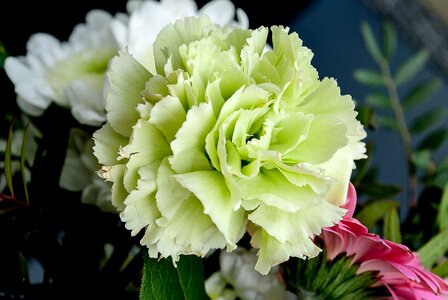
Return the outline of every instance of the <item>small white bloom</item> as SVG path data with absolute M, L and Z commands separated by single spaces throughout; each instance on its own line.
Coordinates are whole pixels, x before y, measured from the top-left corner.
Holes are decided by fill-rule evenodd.
M 112 27 L 118 42 L 122 48 L 127 47 L 129 52 L 144 66 L 154 74 L 155 68 L 153 60 L 153 49 L 152 45 L 161 29 L 167 25 L 187 16 L 198 16 L 204 14 L 209 16 L 212 22 L 222 25 L 231 25 L 247 29 L 249 24 L 247 16 L 243 10 L 235 8 L 233 4 L 230 0 L 211 0 L 199 10 L 194 0 L 130 0 L 127 4 L 127 9 L 130 15 L 128 19 L 123 18 L 114 20 Z M 236 12 L 237 20 L 235 20 L 235 14 Z
M 74 29 L 67 42 L 61 42 L 49 34 L 39 33 L 32 35 L 27 44 L 27 55 L 18 57 L 8 57 L 5 62 L 5 71 L 14 84 L 17 95 L 17 102 L 22 111 L 32 116 L 40 116 L 49 106 L 53 102 L 60 106 L 70 108 L 73 115 L 80 123 L 95 126 L 101 125 L 106 119 L 104 93 L 105 74 L 110 59 L 116 54 L 118 47 L 110 27 L 113 17 L 108 13 L 101 10 L 91 10 L 86 17 L 86 23 L 78 24 Z
M 99 167 L 96 159 L 93 155 L 92 149 L 94 142 L 89 134 L 77 128 L 73 128 L 70 133 L 69 142 L 65 160 L 63 166 L 59 183 L 61 187 L 70 191 L 82 191 L 81 202 L 85 204 L 89 204 L 97 206 L 103 211 L 108 212 L 117 212 L 116 208 L 112 205 L 110 192 L 111 188 L 111 184 L 100 179 L 96 173 Z
M 279 280 L 281 278 L 278 272 L 278 267 L 274 267 L 267 275 L 262 275 L 254 269 L 257 260 L 256 249 L 246 250 L 243 248 L 238 248 L 230 253 L 221 249 L 220 256 L 220 271 L 213 274 L 206 280 L 206 293 L 214 300 L 232 300 L 236 299 L 253 300 L 293 300 L 297 297 L 286 290 Z

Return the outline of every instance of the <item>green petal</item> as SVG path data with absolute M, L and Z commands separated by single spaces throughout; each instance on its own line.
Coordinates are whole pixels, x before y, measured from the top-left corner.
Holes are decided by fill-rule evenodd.
M 188 112 L 186 119 L 182 126 L 177 132 L 176 137 L 171 143 L 171 148 L 173 152 L 173 156 L 170 159 L 171 167 L 178 173 L 185 173 L 194 171 L 211 169 L 210 164 L 205 154 L 205 143 L 206 137 L 215 124 L 215 117 L 213 113 L 211 104 L 206 103 L 202 103 L 198 106 L 192 107 Z
M 123 211 L 125 208 L 124 202 L 128 194 L 128 193 L 124 187 L 123 183 L 123 179 L 125 170 L 125 165 L 121 164 L 112 166 L 109 172 L 110 179 L 109 181 L 113 182 L 111 200 L 112 204 L 116 207 L 118 211 Z
M 138 170 L 142 167 L 156 163 L 154 167 L 158 167 L 156 162 L 160 162 L 165 157 L 171 154 L 169 146 L 160 130 L 159 130 L 153 125 L 146 121 L 139 120 L 135 126 L 130 141 L 129 145 L 121 149 L 120 153 L 123 157 L 128 158 L 128 163 L 126 164 L 127 170 L 124 179 L 124 185 L 129 192 L 136 188 L 137 179 L 139 178 L 138 174 Z
M 124 203 L 126 205 L 125 209 L 121 212 L 120 216 L 122 221 L 125 222 L 125 227 L 131 231 L 132 236 L 138 235 L 139 231 L 150 224 L 153 224 L 160 216 L 156 203 L 154 189 L 149 189 L 147 190 L 134 190 L 129 194 Z
M 329 160 L 336 152 L 337 150 L 342 148 L 347 145 L 348 141 L 346 124 L 337 116 L 324 115 L 326 116 L 315 115 L 312 121 L 306 137 L 298 144 L 296 148 L 284 156 L 285 161 L 300 162 L 305 162 L 313 164 L 319 164 Z
M 204 213 L 204 208 L 199 200 L 193 196 L 184 201 L 168 223 L 163 225 L 164 231 L 158 246 L 163 256 L 171 255 L 175 257 L 181 254 L 191 253 L 203 257 L 212 249 L 223 248 L 226 244 L 226 240 L 210 217 Z M 172 253 L 177 248 L 182 249 L 176 253 Z
M 174 139 L 176 133 L 181 126 L 186 117 L 186 113 L 178 98 L 170 96 L 167 96 L 155 104 L 151 112 L 150 118 L 149 122 L 157 127 L 164 135 L 169 143 Z
M 267 205 L 261 205 L 251 213 L 249 214 L 248 219 L 262 228 L 268 233 L 282 243 L 286 241 L 295 244 L 300 244 L 304 240 L 309 239 L 316 235 L 320 234 L 321 228 L 331 226 L 338 222 L 346 212 L 346 210 L 328 203 L 321 199 L 307 199 L 307 206 L 294 213 L 289 212 Z
M 110 87 L 110 91 L 107 97 L 106 107 L 108 120 L 114 130 L 124 136 L 128 137 L 131 135 L 132 127 L 140 116 L 136 109 L 137 105 L 142 102 L 141 92 L 145 89 L 145 83 L 151 78 L 151 74 L 129 54 L 125 52 L 119 52 L 119 55 L 112 59 L 111 68 L 109 75 Z
M 297 257 L 301 259 L 316 257 L 322 250 L 313 243 L 311 239 L 306 239 L 298 244 L 293 244 L 288 242 L 280 243 L 275 237 L 271 236 L 264 230 L 260 229 L 254 236 L 251 241 L 254 247 L 261 248 L 257 253 L 258 258 L 255 269 L 263 275 L 268 274 L 272 267 L 286 261 L 291 257 Z
M 194 17 L 187 17 L 163 28 L 159 33 L 153 45 L 155 62 L 157 73 L 160 74 L 165 75 L 165 65 L 170 59 L 173 70 L 180 69 L 186 69 L 182 61 L 179 51 L 179 47 L 184 44 L 188 45 L 190 43 L 196 40 L 198 40 L 209 35 L 212 30 L 216 30 L 217 26 L 211 23 L 207 16 L 204 15 L 198 18 Z
M 243 209 L 234 210 L 234 205 L 230 191 L 226 185 L 223 177 L 220 173 L 213 171 L 199 171 L 191 173 L 183 174 L 175 176 L 179 183 L 193 193 L 201 202 L 204 207 L 204 213 L 209 215 L 225 238 L 229 249 L 235 249 L 238 241 L 242 236 L 245 230 L 245 215 Z
M 227 100 L 222 108 L 218 119 L 218 123 L 220 123 L 231 114 L 236 111 L 240 109 L 253 109 L 256 107 L 261 107 L 265 105 L 269 100 L 269 93 L 263 89 L 255 85 L 249 85 L 249 86 L 241 88 L 237 91 Z
M 93 149 L 95 157 L 98 159 L 99 163 L 107 166 L 111 166 L 117 164 L 118 153 L 120 148 L 128 144 L 128 139 L 120 134 L 113 130 L 109 123 L 106 123 L 102 128 L 98 130 L 93 134 L 93 138 L 95 142 Z
M 320 199 L 322 195 L 317 194 L 308 186 L 296 186 L 288 181 L 281 172 L 275 169 L 271 170 L 262 169 L 255 178 L 237 180 L 243 200 L 242 205 L 246 210 L 251 210 L 263 203 L 270 206 L 275 207 L 284 211 L 294 213 L 309 206 L 314 202 Z
M 158 169 L 157 176 L 157 185 L 158 189 L 156 194 L 157 204 L 160 211 L 163 217 L 168 220 L 171 220 L 178 210 L 182 204 L 192 193 L 180 185 L 174 177 L 175 173 L 171 168 L 168 162 L 168 158 L 165 158 L 160 165 Z

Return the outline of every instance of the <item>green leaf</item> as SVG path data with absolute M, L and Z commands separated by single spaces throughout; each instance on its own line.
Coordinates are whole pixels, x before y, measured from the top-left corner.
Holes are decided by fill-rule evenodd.
M 419 255 L 422 265 L 427 268 L 430 269 L 438 259 L 444 256 L 448 249 L 448 229 L 444 229 L 444 230 L 440 232 L 432 238 L 424 245 L 418 250 Z
M 367 49 L 372 58 L 379 63 L 384 59 L 372 30 L 369 24 L 365 21 L 361 23 L 361 31 L 364 42 Z
M 368 104 L 379 108 L 387 109 L 390 109 L 391 107 L 390 101 L 388 97 L 385 95 L 381 93 L 373 93 L 375 94 L 371 94 L 367 95 L 365 100 L 367 105 Z
M 448 110 L 445 108 L 442 108 L 438 107 L 425 112 L 418 117 L 410 124 L 409 128 L 412 133 L 420 133 L 428 129 L 433 125 L 434 125 L 438 122 L 443 119 L 447 116 L 447 112 Z
M 408 109 L 422 103 L 435 93 L 442 87 L 443 83 L 441 79 L 437 78 L 436 79 L 432 79 L 421 82 L 414 87 L 408 92 L 403 99 L 403 108 Z
M 396 207 L 392 207 L 386 212 L 384 222 L 383 230 L 385 239 L 392 241 L 396 243 L 401 243 L 402 241 L 401 233 L 400 228 L 400 222 L 398 213 Z
M 442 146 L 445 141 L 446 143 L 446 139 L 448 134 L 448 130 L 445 128 L 440 128 L 433 131 L 426 136 L 417 147 L 418 150 L 424 150 L 426 149 L 431 150 L 435 150 Z
M 4 63 L 7 57 L 8 56 L 6 51 L 2 43 L 0 41 L 0 68 L 3 69 L 4 67 Z
M 12 169 L 11 152 L 13 133 L 13 129 L 12 131 L 13 124 L 11 124 L 9 130 L 8 138 L 5 150 L 4 167 L 6 182 L 9 189 L 12 197 L 14 197 L 14 192 L 12 178 Z
M 26 150 L 28 137 L 29 129 L 30 124 L 27 124 L 25 128 L 23 133 L 21 149 L 20 166 L 22 180 L 23 188 L 24 186 L 25 200 L 27 205 L 29 205 L 29 197 L 27 185 L 26 174 L 25 162 L 26 160 Z
M 438 265 L 431 270 L 431 272 L 437 275 L 442 278 L 446 278 L 448 275 L 448 260 L 445 260 L 444 262 Z
M 386 213 L 392 209 L 395 209 L 399 207 L 399 202 L 392 200 L 378 200 L 374 201 L 371 201 L 364 206 L 356 215 L 356 218 L 362 223 L 370 229 L 374 228 L 377 222 L 385 217 Z
M 398 133 L 398 125 L 396 120 L 394 117 L 379 115 L 376 118 L 378 126 L 381 128 L 383 128 L 388 130 L 397 131 Z
M 445 230 L 448 226 L 448 182 L 446 182 L 443 191 L 438 210 L 437 218 L 436 218 L 440 231 Z
M 397 43 L 396 31 L 390 21 L 385 21 L 383 24 L 383 53 L 385 58 L 389 61 L 392 57 L 395 51 Z
M 359 83 L 372 87 L 380 87 L 384 85 L 384 81 L 382 75 L 376 71 L 367 69 L 358 69 L 354 71 L 354 77 Z
M 399 86 L 406 82 L 412 78 L 423 68 L 429 57 L 429 52 L 425 50 L 421 50 L 410 57 L 403 62 L 399 65 L 394 77 L 395 85 Z
M 422 150 L 422 151 L 413 152 L 411 157 L 412 161 L 417 168 L 422 170 L 425 171 L 430 170 L 434 168 L 434 163 L 431 157 L 431 155 L 430 151 L 426 150 Z
M 208 299 L 205 290 L 205 283 L 202 261 L 199 257 L 191 255 L 182 255 L 177 263 L 177 267 L 174 267 L 172 260 L 168 258 L 158 260 L 149 257 L 147 251 L 144 251 L 144 270 L 140 294 L 140 300 L 166 300 L 170 299 L 175 300 L 183 300 Z
M 445 189 L 445 186 L 448 182 L 448 157 L 445 157 L 442 161 L 437 163 L 436 167 L 436 171 L 432 184 L 438 187 L 443 190 Z

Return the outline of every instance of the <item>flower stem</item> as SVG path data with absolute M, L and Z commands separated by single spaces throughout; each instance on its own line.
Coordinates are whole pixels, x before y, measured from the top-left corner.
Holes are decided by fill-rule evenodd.
M 385 59 L 379 63 L 383 77 L 384 83 L 388 93 L 392 109 L 396 119 L 398 132 L 400 137 L 406 159 L 408 171 L 408 209 L 416 205 L 416 191 L 417 185 L 416 170 L 412 160 L 411 135 L 406 124 L 405 115 L 401 106 L 396 85 L 392 77 L 389 64 Z

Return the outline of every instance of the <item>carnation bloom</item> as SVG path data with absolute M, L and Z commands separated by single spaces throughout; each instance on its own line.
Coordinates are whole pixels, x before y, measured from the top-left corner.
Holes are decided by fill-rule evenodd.
M 101 125 L 106 119 L 104 93 L 105 74 L 109 61 L 116 53 L 118 46 L 110 27 L 112 16 L 107 12 L 100 10 L 92 10 L 86 16 L 86 23 L 77 25 L 74 29 L 67 42 L 61 42 L 49 34 L 39 33 L 32 35 L 27 44 L 27 56 L 15 57 L 8 57 L 5 62 L 5 71 L 14 84 L 17 95 L 17 102 L 22 111 L 32 116 L 41 116 L 52 102 L 60 106 L 70 108 L 72 114 L 80 123 L 95 126 Z
M 85 204 L 95 205 L 105 212 L 116 212 L 116 208 L 112 205 L 110 192 L 111 184 L 98 177 L 96 173 L 98 169 L 98 162 L 93 153 L 92 148 L 94 144 L 91 135 L 78 128 L 72 128 L 70 132 L 67 151 L 59 182 L 60 186 L 65 189 L 76 192 L 81 191 L 81 202 Z
M 175 262 L 182 253 L 204 256 L 212 249 L 227 247 L 228 252 L 234 250 L 249 224 L 252 246 L 259 248 L 256 269 L 266 275 L 271 268 L 292 256 L 302 258 L 316 256 L 320 250 L 313 242 L 313 236 L 339 221 L 346 211 L 338 206 L 345 202 L 348 184 L 355 160 L 364 157 L 365 145 L 360 141 L 367 135 L 356 117 L 355 104 L 349 95 L 341 95 L 336 80 L 329 78 L 319 80 L 317 71 L 311 64 L 312 52 L 304 46 L 296 33 L 290 33 L 288 28 L 272 26 L 272 50 L 265 50 L 269 29 L 264 27 L 254 30 L 212 24 L 207 16 L 186 18 L 162 29 L 154 44 L 154 57 L 156 72 L 152 74 L 128 53 L 122 52 L 113 60 L 110 75 L 111 90 L 107 98 L 107 123 L 94 134 L 94 153 L 102 167 L 100 175 L 112 183 L 112 200 L 127 228 L 135 235 L 141 230 L 146 231 L 140 243 L 147 246 L 151 257 L 172 257 Z
M 257 261 L 256 252 L 254 248 L 247 250 L 239 246 L 236 250 L 231 253 L 221 250 L 219 254 L 220 270 L 212 274 L 205 282 L 206 291 L 209 297 L 213 300 L 232 300 L 236 299 L 255 300 L 294 300 L 298 298 L 295 295 L 286 290 L 279 273 L 279 268 L 275 267 L 266 275 L 262 275 L 253 269 Z
M 372 272 L 375 276 L 376 281 L 374 286 L 385 286 L 389 291 L 391 295 L 390 299 L 446 299 L 448 288 L 447 284 L 440 278 L 434 274 L 424 269 L 420 263 L 417 255 L 404 245 L 382 239 L 376 234 L 368 233 L 367 228 L 358 221 L 352 217 L 354 208 L 356 203 L 356 192 L 353 186 L 350 184 L 346 207 L 350 210 L 339 223 L 330 228 L 324 228 L 320 236 L 324 244 L 324 251 L 328 260 L 331 261 L 337 260 L 341 255 L 346 256 L 351 258 L 351 264 L 358 265 L 357 274 L 362 274 L 366 272 Z
M 164 26 L 177 20 L 189 16 L 197 16 L 205 14 L 214 22 L 223 25 L 229 24 L 243 28 L 248 28 L 248 19 L 243 10 L 237 8 L 236 13 L 238 20 L 236 23 L 235 19 L 235 8 L 233 4 L 230 0 L 212 0 L 198 10 L 197 3 L 193 0 L 132 0 L 127 2 L 127 9 L 130 16 L 114 20 L 113 25 L 113 30 L 117 40 L 123 50 L 126 46 L 128 51 L 143 65 L 149 70 L 154 73 L 155 69 L 152 50 L 152 44 L 155 40 L 158 33 Z

